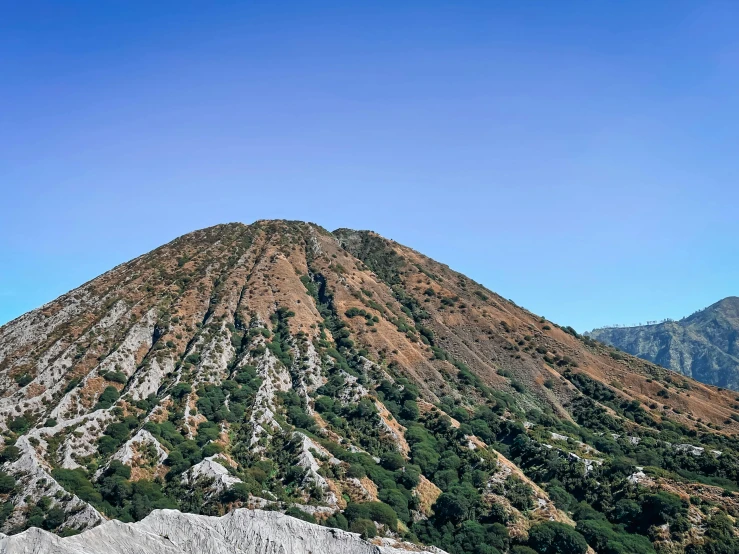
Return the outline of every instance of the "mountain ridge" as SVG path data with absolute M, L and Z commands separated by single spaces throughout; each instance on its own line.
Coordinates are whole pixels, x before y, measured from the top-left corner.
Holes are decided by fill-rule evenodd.
M 696 379 L 707 384 L 739 390 L 739 297 L 730 296 L 677 321 L 667 321 L 652 325 L 595 329 L 588 334 L 592 337 L 624 351 Z
M 595 548 L 606 532 L 613 544 L 639 544 L 639 553 L 669 543 L 701 544 L 683 529 L 686 520 L 708 524 L 721 514 L 733 513 L 739 468 L 734 396 L 615 350 L 525 310 L 443 264 L 370 231 L 328 230 L 311 223 L 263 220 L 250 225 L 226 224 L 195 231 L 120 265 L 55 300 L 0 327 L 0 396 L 2 530 L 13 534 L 35 526 L 66 535 L 97 526 L 109 518 L 137 522 L 159 508 L 219 517 L 242 507 L 264 508 L 371 537 L 438 546 L 451 554 L 508 552 L 527 546 L 544 553 L 546 540 L 563 541 L 573 553 Z M 653 516 L 616 516 L 629 502 Z M 721 507 L 702 511 L 692 497 Z M 672 525 L 673 538 L 658 530 Z

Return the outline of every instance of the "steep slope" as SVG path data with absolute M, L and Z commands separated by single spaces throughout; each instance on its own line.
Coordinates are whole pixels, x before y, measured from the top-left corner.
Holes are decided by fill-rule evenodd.
M 739 297 L 728 297 L 680 321 L 668 321 L 657 324 L 641 326 L 597 329 L 589 333 L 593 338 L 616 347 L 631 354 L 673 370 L 707 384 L 739 390 Z
M 268 509 L 371 537 L 436 545 L 451 553 L 503 552 L 520 543 L 545 551 L 541 537 L 556 537 L 579 551 L 585 540 L 570 528 L 575 522 L 593 548 L 607 533 L 611 544 L 680 544 L 705 540 L 686 531 L 685 522 L 708 523 L 734 509 L 730 500 L 739 475 L 735 395 L 689 380 L 648 362 L 625 355 L 535 315 L 431 259 L 371 232 L 342 229 L 331 233 L 309 222 L 261 221 L 251 225 L 229 224 L 194 232 L 119 267 L 0 328 L 0 426 L 3 432 L 0 520 L 5 531 L 14 534 L 34 525 L 64 535 L 95 527 L 108 518 L 138 522 L 156 508 L 219 516 L 241 507 Z M 668 488 L 677 496 L 654 494 L 654 488 Z

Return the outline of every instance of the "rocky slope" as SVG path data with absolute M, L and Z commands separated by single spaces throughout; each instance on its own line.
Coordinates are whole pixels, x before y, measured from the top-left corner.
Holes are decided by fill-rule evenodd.
M 631 354 L 673 370 L 707 384 L 739 390 L 739 297 L 728 297 L 707 308 L 679 321 L 668 321 L 651 325 L 628 327 L 597 329 L 589 333 L 593 338 L 616 347 Z
M 266 509 L 362 535 L 380 545 L 395 541 L 437 546 L 453 554 L 506 552 L 525 545 L 549 553 L 548 540 L 567 544 L 567 552 L 607 551 L 600 542 L 649 550 L 715 541 L 710 526 L 734 515 L 733 495 L 739 475 L 736 403 L 739 398 L 617 351 L 535 315 L 419 253 L 370 232 L 342 229 L 331 233 L 312 223 L 261 220 L 251 225 L 222 225 L 191 233 L 119 267 L 0 328 L 1 525 L 11 535 L 36 526 L 64 536 L 99 527 L 111 518 L 140 524 L 113 529 L 143 529 L 153 509 L 173 509 L 208 516 L 222 516 L 240 508 Z

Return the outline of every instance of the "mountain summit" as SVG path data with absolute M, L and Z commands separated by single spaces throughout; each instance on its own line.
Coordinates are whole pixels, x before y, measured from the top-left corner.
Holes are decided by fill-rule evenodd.
M 732 296 L 724 299 L 679 321 L 667 321 L 653 325 L 597 329 L 589 333 L 592 338 L 614 346 L 631 354 L 673 370 L 707 384 L 739 390 L 739 297 Z
M 138 523 L 115 532 L 146 537 L 151 524 L 168 518 L 189 526 L 200 519 L 151 511 L 172 509 L 213 517 L 230 513 L 265 522 L 274 520 L 249 509 L 278 511 L 295 518 L 353 532 L 383 548 L 442 548 L 451 554 L 515 552 L 654 552 L 656 546 L 733 544 L 726 514 L 739 515 L 736 403 L 734 396 L 618 351 L 537 316 L 445 266 L 372 232 L 341 229 L 332 233 L 312 223 L 261 220 L 251 225 L 231 224 L 195 231 L 115 269 L 0 328 L 0 426 L 2 430 L 0 517 L 4 532 L 16 533 L 35 526 L 66 536 L 93 528 L 109 518 Z M 288 547 L 275 542 L 279 529 L 270 527 L 261 536 L 251 535 L 249 552 L 268 554 Z M 67 549 L 105 535 L 91 532 L 58 543 L 29 529 L 27 539 Z M 337 531 L 334 539 L 350 541 L 359 552 L 375 547 Z M 325 540 L 330 535 L 306 524 L 306 540 Z M 23 538 L 0 539 L 0 553 L 16 547 Z M 699 525 L 715 534 L 692 532 Z

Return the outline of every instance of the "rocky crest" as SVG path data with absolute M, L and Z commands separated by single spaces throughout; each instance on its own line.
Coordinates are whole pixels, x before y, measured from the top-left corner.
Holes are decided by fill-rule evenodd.
M 406 543 L 402 549 L 384 545 L 376 545 L 360 539 L 358 535 L 309 523 L 279 513 L 238 509 L 220 518 L 181 513 L 173 510 L 156 510 L 138 523 L 128 524 L 112 521 L 73 537 L 62 538 L 34 527 L 18 535 L 0 537 L 0 554 L 29 554 L 36 553 L 73 554 L 129 554 L 136 552 L 151 554 L 336 554 L 409 554 L 409 549 L 419 551 Z M 441 550 L 431 548 L 423 551 L 444 554 Z

